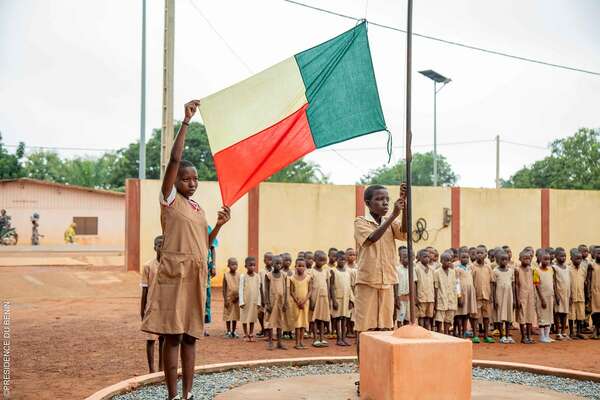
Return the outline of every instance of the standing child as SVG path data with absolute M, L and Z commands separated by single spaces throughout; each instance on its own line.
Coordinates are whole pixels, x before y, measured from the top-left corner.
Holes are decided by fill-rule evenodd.
M 586 270 L 583 266 L 581 253 L 578 249 L 574 248 L 570 250 L 571 264 L 569 268 L 571 286 L 570 295 L 569 330 L 571 339 L 586 339 L 582 332 L 584 327 L 585 313 L 585 290 L 587 274 Z
M 348 248 L 346 251 L 346 267 L 350 274 L 351 285 L 352 295 L 355 296 L 356 276 L 357 272 L 356 255 L 356 251 L 352 248 Z M 355 316 L 354 307 L 350 311 L 350 317 L 347 321 L 347 331 L 346 338 L 354 338 L 355 336 L 354 330 Z
M 336 256 L 338 251 L 337 249 L 332 247 L 328 251 L 328 262 L 327 267 L 331 269 L 334 269 L 336 264 Z
M 527 250 L 523 250 L 519 255 L 519 263 L 515 269 L 516 302 L 517 308 L 517 320 L 520 326 L 521 336 L 521 343 L 528 344 L 532 344 L 536 342 L 531 338 L 532 325 L 536 317 L 535 312 L 535 298 L 533 278 L 533 271 L 531 267 L 532 253 Z
M 261 302 L 260 287 L 261 283 L 260 276 L 255 272 L 256 266 L 256 257 L 248 256 L 245 261 L 246 274 L 242 274 L 240 277 L 239 290 L 240 320 L 242 324 L 245 339 L 250 342 L 254 342 L 254 327 L 258 320 L 258 312 L 261 306 Z
M 592 260 L 588 267 L 588 278 L 589 295 L 591 306 L 591 315 L 594 326 L 594 329 L 592 339 L 600 340 L 600 246 L 594 246 L 592 252 Z
M 227 265 L 228 270 L 224 275 L 222 291 L 223 289 L 224 304 L 223 319 L 226 323 L 226 332 L 225 337 L 230 338 L 239 338 L 236 332 L 237 323 L 240 319 L 239 290 L 240 276 L 237 259 L 232 257 L 228 259 Z
M 314 255 L 312 251 L 305 251 L 304 253 L 305 267 L 305 273 L 309 276 L 312 271 L 312 270 L 314 263 Z
M 305 268 L 306 264 L 304 259 L 296 259 L 295 273 L 290 280 L 290 294 L 293 301 L 293 306 L 294 312 L 291 314 L 295 315 L 295 329 L 296 349 L 306 349 L 303 342 L 304 338 L 305 330 L 309 328 L 309 320 L 308 318 L 310 302 L 309 304 L 312 286 L 311 281 L 311 276 L 305 273 Z
M 143 268 L 140 285 L 142 289 L 141 300 L 141 319 L 143 320 L 147 309 L 148 289 L 152 284 L 156 276 L 161 256 L 161 248 L 163 241 L 163 236 L 161 235 L 154 238 L 154 249 L 156 253 L 156 257 L 145 264 Z M 146 336 L 146 351 L 149 373 L 155 373 L 154 362 L 154 346 L 157 339 L 158 339 L 158 350 L 159 355 L 158 368 L 159 372 L 163 370 L 163 362 L 162 351 L 164 339 L 164 336 L 147 333 Z
M 471 263 L 473 263 L 475 262 L 477 257 L 476 256 L 476 247 L 470 247 L 469 250 L 469 258 Z
M 467 324 L 470 320 L 471 327 L 474 333 L 477 325 L 477 303 L 476 292 L 474 287 L 473 278 L 471 270 L 470 255 L 467 251 L 459 253 L 460 263 L 455 269 L 457 278 L 460 286 L 459 300 L 457 309 L 457 313 L 459 317 L 459 337 L 467 338 Z M 479 343 L 479 337 L 474 334 L 472 339 L 473 343 Z
M 280 256 L 273 256 L 273 271 L 268 273 L 265 280 L 266 284 L 265 291 L 266 309 L 267 313 L 265 317 L 267 318 L 270 328 L 268 331 L 268 349 L 273 350 L 273 330 L 275 330 L 278 349 L 286 350 L 281 341 L 282 337 L 282 331 L 286 325 L 287 298 L 288 294 L 287 290 L 288 286 L 287 282 L 288 278 L 286 274 L 282 273 L 282 260 Z
M 323 339 L 324 327 L 330 320 L 330 309 L 329 305 L 330 301 L 329 294 L 330 294 L 329 281 L 329 269 L 323 268 L 327 262 L 327 257 L 323 251 L 317 250 L 315 253 L 315 266 L 312 273 L 312 282 L 313 282 L 310 308 L 312 311 L 312 320 L 314 328 L 313 337 L 314 335 L 313 347 L 328 347 L 328 342 Z
M 292 302 L 294 302 L 288 294 L 287 299 L 286 309 L 289 311 L 286 314 L 286 324 L 283 328 L 282 338 L 290 340 L 292 339 L 292 331 L 294 330 L 295 320 L 295 316 L 293 315 Z M 287 293 L 290 293 L 290 278 L 295 274 L 291 269 L 292 259 L 291 254 L 286 252 L 281 254 L 282 262 L 282 273 L 287 276 Z
M 495 252 L 495 257 L 497 265 L 493 272 L 493 295 L 494 307 L 496 311 L 497 320 L 500 325 L 500 330 L 501 336 L 500 343 L 507 344 L 514 344 L 515 342 L 510 334 L 510 328 L 514 319 L 513 313 L 515 292 L 514 277 L 514 270 L 508 266 L 509 259 L 507 253 L 501 249 Z
M 408 263 L 408 252 L 406 246 L 400 246 L 398 250 L 399 254 L 399 265 L 397 268 L 398 282 L 395 286 L 395 292 L 396 304 L 395 302 L 396 315 L 395 319 L 398 327 L 408 324 L 410 320 L 409 309 L 409 286 Z
M 330 271 L 330 284 L 332 307 L 332 317 L 335 324 L 336 334 L 336 344 L 339 346 L 350 346 L 346 339 L 347 320 L 350 316 L 350 310 L 352 309 L 354 300 L 351 288 L 351 277 L 349 272 L 345 266 L 346 257 L 344 251 L 338 251 L 336 255 L 336 267 Z
M 489 264 L 485 262 L 486 253 L 484 247 L 478 247 L 476 253 L 477 257 L 476 261 L 472 266 L 472 272 L 477 301 L 478 319 L 481 318 L 483 323 L 483 334 L 485 343 L 493 343 L 496 341 L 488 335 L 489 321 L 493 311 L 491 299 L 492 293 L 491 285 L 493 272 Z M 473 342 L 476 343 L 475 339 L 476 335 L 475 331 L 475 327 L 473 327 Z
M 559 300 L 555 298 L 555 280 L 554 271 L 550 266 L 551 258 L 550 254 L 544 251 L 541 258 L 539 267 L 534 270 L 534 278 L 533 278 L 537 296 L 536 301 L 539 331 L 539 341 L 542 343 L 551 343 L 555 341 L 550 337 L 550 326 L 554 323 L 553 319 L 555 299 L 558 303 Z
M 418 254 L 418 261 L 414 269 L 416 280 L 416 315 L 419 321 L 419 325 L 429 330 L 433 330 L 434 305 L 435 301 L 434 284 L 434 272 L 430 266 L 431 264 L 429 261 L 430 252 L 426 249 L 422 249 Z
M 555 322 L 557 334 L 556 339 L 559 340 L 564 340 L 570 338 L 566 335 L 567 315 L 568 316 L 571 297 L 571 289 L 570 272 L 566 264 L 566 253 L 565 249 L 561 247 L 557 247 L 555 251 L 555 258 L 554 271 L 556 283 L 556 295 L 557 301 L 554 306 L 555 318 Z
M 444 334 L 449 335 L 449 329 L 454 319 L 454 315 L 457 308 L 457 294 L 455 270 L 452 268 L 453 256 L 452 252 L 445 251 L 441 256 L 441 267 L 434 271 L 435 311 L 436 330 L 442 333 L 442 326 Z
M 267 330 L 270 329 L 266 316 L 265 304 L 266 304 L 265 298 L 266 294 L 265 290 L 266 286 L 265 279 L 267 273 L 272 272 L 272 266 L 273 254 L 270 252 L 265 252 L 263 258 L 264 268 L 259 271 L 260 283 L 261 305 L 258 316 L 261 327 L 261 331 L 255 336 L 260 337 L 265 337 L 267 334 Z

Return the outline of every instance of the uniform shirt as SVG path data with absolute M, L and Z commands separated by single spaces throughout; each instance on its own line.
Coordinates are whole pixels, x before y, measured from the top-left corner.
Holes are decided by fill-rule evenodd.
M 369 213 L 364 217 L 359 217 L 355 219 L 354 226 L 354 236 L 358 246 L 358 256 L 357 265 L 358 267 L 356 284 L 366 284 L 375 287 L 388 287 L 399 282 L 396 270 L 396 261 L 398 258 L 395 240 L 406 240 L 406 233 L 401 231 L 401 224 L 397 218 L 384 233 L 379 240 L 374 243 L 367 243 L 368 237 L 380 226 Z M 382 223 L 384 222 L 386 217 L 382 217 Z
M 490 300 L 491 296 L 491 284 L 493 277 L 493 273 L 492 269 L 489 264 L 485 263 L 481 266 L 476 262 L 471 265 L 471 267 L 476 295 L 477 300 Z
M 152 283 L 155 278 L 158 269 L 159 261 L 155 258 L 144 264 L 142 273 L 141 278 L 140 286 L 143 288 L 148 288 Z
M 434 273 L 433 269 L 428 266 L 424 266 L 421 262 L 417 262 L 415 266 L 415 281 L 417 281 L 417 298 L 418 302 L 423 303 L 433 303 L 435 299 L 434 296 Z
M 433 272 L 434 280 L 434 286 L 437 290 L 436 303 L 436 310 L 444 311 L 449 310 L 457 310 L 457 291 L 455 269 L 450 268 L 446 271 L 442 268 L 438 268 Z
M 568 265 L 571 281 L 571 297 L 573 302 L 585 302 L 584 288 L 587 275 L 586 268 L 583 267 L 583 263 L 582 262 L 578 268 L 572 265 Z

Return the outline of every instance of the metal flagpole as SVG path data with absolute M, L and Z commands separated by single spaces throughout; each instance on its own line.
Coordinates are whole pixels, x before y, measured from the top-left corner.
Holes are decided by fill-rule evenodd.
M 141 83 L 141 97 L 140 120 L 140 132 L 139 155 L 139 173 L 138 175 L 139 179 L 145 179 L 146 165 L 145 123 L 146 89 L 146 0 L 142 0 L 142 38 Z
M 415 302 L 414 269 L 413 256 L 412 226 L 412 189 L 411 166 L 412 159 L 411 148 L 412 135 L 411 128 L 411 87 L 412 65 L 412 16 L 413 0 L 408 0 L 407 23 L 406 71 L 406 158 L 406 208 L 406 215 L 407 243 L 409 268 L 408 272 L 409 278 L 410 318 L 411 325 L 416 323 Z

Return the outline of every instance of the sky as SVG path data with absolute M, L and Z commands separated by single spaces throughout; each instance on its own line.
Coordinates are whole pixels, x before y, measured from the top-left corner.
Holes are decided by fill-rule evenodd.
M 0 130 L 5 144 L 14 145 L 23 140 L 27 145 L 87 149 L 119 149 L 140 138 L 141 0 L 0 0 Z M 468 187 L 493 187 L 495 183 L 495 136 L 500 135 L 500 175 L 505 179 L 525 165 L 547 156 L 549 142 L 572 134 L 581 127 L 600 128 L 600 76 L 529 63 L 414 37 L 413 42 L 413 152 L 431 151 L 433 144 L 433 83 L 416 71 L 431 69 L 453 79 L 437 96 L 437 126 L 438 152 L 446 157 L 459 177 L 458 185 Z M 176 0 L 174 114 L 177 119 L 183 118 L 183 104 L 190 99 L 202 98 L 353 27 L 356 22 L 277 0 Z M 415 0 L 413 24 L 414 32 L 544 61 L 600 72 L 600 3 L 596 0 L 513 0 L 490 2 L 475 0 Z M 369 25 L 369 39 L 385 119 L 394 139 L 393 162 L 404 157 L 405 113 L 405 34 Z M 313 152 L 305 158 L 318 163 L 334 184 L 353 184 L 369 171 L 386 163 L 386 133 L 376 133 Z M 164 1 L 147 0 L 147 134 L 161 126 L 163 21 Z M 372 21 L 406 29 L 406 0 L 305 0 L 309 4 Z M 92 156 L 102 154 L 94 150 L 60 150 L 61 156 Z

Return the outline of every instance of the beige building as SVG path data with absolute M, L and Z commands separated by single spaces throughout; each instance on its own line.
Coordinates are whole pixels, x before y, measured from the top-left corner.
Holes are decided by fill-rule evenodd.
M 75 222 L 77 226 L 77 235 L 75 241 L 79 244 L 89 244 L 112 245 L 122 247 L 124 243 L 125 221 L 125 197 L 124 193 L 56 183 L 26 178 L 19 179 L 0 180 L 0 209 L 6 209 L 19 236 L 19 245 L 29 245 L 31 241 L 32 226 L 31 217 L 34 213 L 40 214 L 39 225 L 39 233 L 45 236 L 41 238 L 40 244 L 55 244 L 64 243 L 64 232 L 71 223 Z

